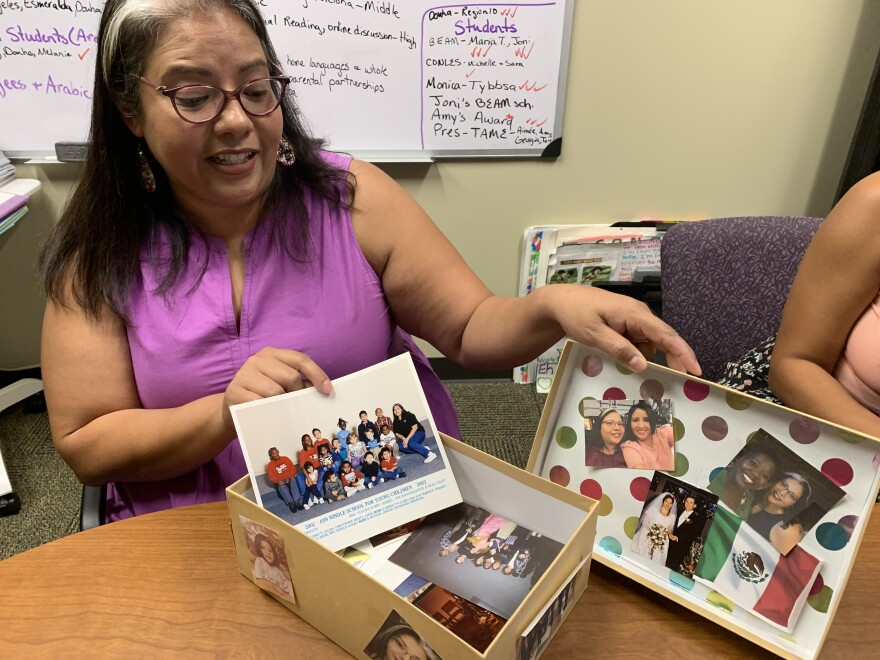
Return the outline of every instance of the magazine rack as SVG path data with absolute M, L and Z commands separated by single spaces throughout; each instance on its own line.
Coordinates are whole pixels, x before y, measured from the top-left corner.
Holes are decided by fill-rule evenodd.
M 254 501 L 250 478 L 246 476 L 227 489 L 228 506 L 240 572 L 253 581 L 249 549 L 245 540 L 242 517 L 270 529 L 281 537 L 290 571 L 296 604 L 277 598 L 281 603 L 356 657 L 366 657 L 365 649 L 392 612 L 397 612 L 442 658 L 480 658 L 492 660 L 507 660 L 517 656 L 521 636 L 565 583 L 573 582 L 573 596 L 555 623 L 561 623 L 586 587 L 591 556 L 594 544 L 598 506 L 596 502 L 510 465 L 440 433 L 453 472 L 464 500 L 510 519 L 563 543 L 563 548 L 485 651 L 481 653 L 415 606 L 280 518 L 260 507 Z M 327 607 L 328 599 L 342 593 L 357 594 L 348 604 L 356 603 L 358 616 L 339 616 L 344 607 Z
M 644 373 L 634 374 L 596 350 L 568 341 L 546 403 L 527 470 L 600 501 L 594 557 L 603 564 L 782 657 L 814 658 L 818 655 L 842 595 L 880 485 L 878 443 L 871 437 L 652 363 Z M 675 471 L 666 473 L 698 488 L 706 488 L 714 471 L 723 466 L 745 445 L 747 437 L 761 427 L 841 486 L 847 494 L 807 533 L 800 546 L 824 562 L 791 635 L 782 632 L 714 592 L 710 587 L 670 571 L 651 570 L 630 548 L 634 525 L 642 509 L 646 482 L 650 482 L 653 470 L 585 467 L 584 422 L 581 405 L 585 399 L 620 400 L 664 398 L 672 400 L 676 441 Z

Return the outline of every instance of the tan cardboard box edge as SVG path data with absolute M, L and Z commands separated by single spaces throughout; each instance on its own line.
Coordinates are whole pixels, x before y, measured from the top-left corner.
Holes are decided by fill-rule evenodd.
M 247 475 L 227 489 L 227 499 L 240 572 L 252 580 L 250 557 L 239 519 L 239 515 L 274 530 L 283 540 L 297 604 L 279 601 L 355 657 L 366 657 L 364 650 L 393 609 L 397 611 L 443 659 L 468 658 L 494 660 L 507 660 L 514 657 L 522 632 L 575 570 L 580 562 L 591 554 L 595 535 L 598 506 L 596 502 L 513 466 L 450 437 L 440 434 L 447 452 L 456 452 L 527 486 L 584 511 L 586 516 L 560 553 L 484 653 L 480 653 L 422 611 L 292 526 L 243 496 L 251 485 Z M 574 604 L 586 589 L 590 563 L 589 559 L 575 578 Z M 358 617 L 340 619 L 339 613 L 351 607 L 351 600 L 343 597 L 347 593 L 358 593 Z

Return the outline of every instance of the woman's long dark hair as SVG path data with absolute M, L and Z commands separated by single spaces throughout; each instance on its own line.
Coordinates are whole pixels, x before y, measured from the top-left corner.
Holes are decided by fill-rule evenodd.
M 253 543 L 256 550 L 256 557 L 262 557 L 262 543 L 265 542 L 273 549 L 274 561 L 269 565 L 276 567 L 280 566 L 280 554 L 275 545 L 268 537 L 261 533 L 257 533 L 254 538 Z
M 625 418 L 625 431 L 623 441 L 632 441 L 637 442 L 637 438 L 632 430 L 632 418 L 636 410 L 643 410 L 647 415 L 652 434 L 657 430 L 658 422 L 656 412 L 644 400 L 640 400 L 631 406 Z
M 98 319 L 105 306 L 125 321 L 130 287 L 140 268 L 140 250 L 146 245 L 154 247 L 164 233 L 170 250 L 160 263 L 165 269 L 156 291 L 166 294 L 182 272 L 189 247 L 191 224 L 177 208 L 166 175 L 154 158 L 146 154 L 156 178 L 156 192 L 148 193 L 140 186 L 136 157 L 139 141 L 124 123 L 121 114 L 136 115 L 139 111 L 139 79 L 149 54 L 172 22 L 188 15 L 213 11 L 228 11 L 245 21 L 259 38 L 269 64 L 279 62 L 257 7 L 251 0 L 181 0 L 177 2 L 147 3 L 136 0 L 107 0 L 99 29 L 88 151 L 81 180 L 42 250 L 39 259 L 40 280 L 48 298 L 60 304 L 78 303 L 89 318 Z M 310 248 L 306 197 L 313 197 L 349 209 L 354 202 L 355 182 L 353 175 L 327 165 L 318 153 L 324 142 L 310 137 L 289 94 L 282 100 L 283 130 L 297 157 L 293 167 L 276 166 L 275 174 L 262 202 L 260 219 L 270 223 L 275 243 L 295 259 L 308 259 Z M 292 237 L 285 221 L 288 215 L 295 219 Z M 154 249 L 152 257 L 159 264 L 159 257 Z

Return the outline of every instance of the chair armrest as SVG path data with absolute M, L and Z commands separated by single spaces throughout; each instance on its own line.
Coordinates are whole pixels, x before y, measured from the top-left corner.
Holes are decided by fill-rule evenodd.
M 80 531 L 84 531 L 104 524 L 106 486 L 85 486 L 84 484 L 82 494 L 80 520 Z

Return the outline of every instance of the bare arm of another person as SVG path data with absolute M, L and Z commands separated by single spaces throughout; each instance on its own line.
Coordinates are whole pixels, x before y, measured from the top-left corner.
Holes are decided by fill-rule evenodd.
M 646 305 L 633 299 L 590 287 L 556 284 L 539 288 L 525 297 L 497 297 L 484 285 L 417 203 L 377 167 L 353 160 L 351 170 L 359 180 L 352 217 L 355 231 L 365 256 L 379 276 L 397 322 L 407 331 L 428 341 L 448 357 L 468 368 L 487 369 L 510 367 L 527 362 L 565 335 L 585 344 L 597 346 L 634 370 L 643 370 L 654 348 L 665 351 L 670 366 L 697 374 L 701 371 L 691 348 L 670 327 L 652 314 Z
M 854 323 L 880 291 L 880 241 L 876 238 L 880 223 L 880 176 L 872 175 L 857 184 L 846 194 L 825 219 L 806 252 L 786 303 L 776 344 L 772 355 L 769 380 L 772 390 L 790 407 L 880 438 L 880 418 L 855 400 L 832 375 Z
M 44 319 L 42 341 L 42 371 L 53 439 L 60 454 L 84 484 L 95 485 L 116 481 L 149 481 L 169 479 L 197 468 L 218 454 L 236 434 L 227 405 L 282 393 L 302 386 L 300 371 L 326 393 L 330 386 L 325 373 L 300 353 L 265 348 L 248 360 L 224 393 L 204 397 L 177 408 L 148 410 L 143 409 L 136 389 L 125 326 L 118 317 L 105 309 L 98 322 L 88 318 L 74 301 L 64 305 L 49 300 Z

